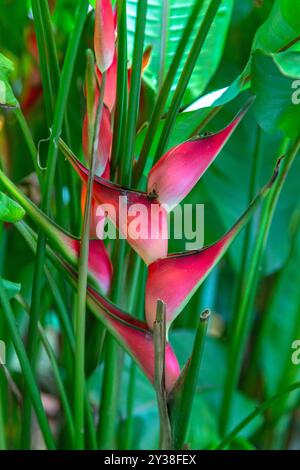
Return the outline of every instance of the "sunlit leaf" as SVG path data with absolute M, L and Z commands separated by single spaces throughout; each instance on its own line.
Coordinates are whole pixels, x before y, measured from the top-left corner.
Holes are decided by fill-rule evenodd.
M 4 194 L 5 193 L 0 192 L 0 220 L 3 222 L 15 223 L 22 219 L 24 217 L 25 213 L 24 209 L 17 203 Z

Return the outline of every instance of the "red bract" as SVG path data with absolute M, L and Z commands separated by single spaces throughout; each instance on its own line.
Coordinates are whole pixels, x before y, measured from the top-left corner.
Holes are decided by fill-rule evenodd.
M 127 238 L 128 242 L 141 257 L 147 265 L 159 258 L 166 256 L 168 249 L 168 238 L 167 215 L 166 211 L 155 198 L 150 197 L 145 193 L 124 188 L 101 178 L 95 177 L 93 189 L 93 198 L 100 204 L 107 215 L 116 226 L 122 235 Z M 87 184 L 89 171 L 71 152 L 67 152 L 65 146 L 62 149 L 69 160 L 82 180 L 84 184 Z M 112 213 L 110 208 L 114 208 Z
M 146 324 L 134 318 L 117 308 L 116 306 L 89 287 L 88 290 L 88 303 L 95 314 L 105 321 L 106 325 L 112 332 L 117 335 L 120 341 L 135 358 L 151 382 L 154 383 L 155 371 L 155 354 L 153 336 L 152 332 Z M 180 374 L 180 368 L 176 357 L 170 344 L 166 343 L 165 370 L 165 385 L 167 392 L 170 392 L 174 386 Z
M 110 291 L 112 279 L 113 268 L 108 254 L 103 241 L 96 239 L 94 240 L 90 240 L 89 247 L 89 251 L 88 266 L 89 272 L 93 277 L 96 281 L 99 287 L 104 294 L 108 294 Z M 65 241 L 68 245 L 74 252 L 75 255 L 78 259 L 80 252 L 80 240 L 72 238 L 69 236 L 64 235 Z
M 209 273 L 224 254 L 236 236 L 248 220 L 259 203 L 271 186 L 278 171 L 277 167 L 270 183 L 265 186 L 256 197 L 248 208 L 229 231 L 219 240 L 212 245 L 199 250 L 191 251 L 170 255 L 151 264 L 148 269 L 148 275 L 146 287 L 145 311 L 148 324 L 152 329 L 156 314 L 156 304 L 158 299 L 162 300 L 166 305 L 166 312 L 167 324 L 169 327 L 171 323 L 181 311 L 196 290 L 205 279 Z
M 102 176 L 105 171 L 107 172 L 107 169 L 110 157 L 112 141 L 112 133 L 111 128 L 110 115 L 109 110 L 105 107 L 103 107 L 101 122 L 98 131 L 98 137 L 99 143 L 95 157 L 96 158 L 95 173 L 98 176 Z M 82 141 L 83 151 L 87 161 L 90 161 L 89 140 L 89 123 L 88 114 L 86 113 L 83 124 L 82 137 Z M 98 104 L 98 100 L 96 100 L 95 105 L 94 112 L 95 117 Z
M 102 73 L 106 71 L 112 64 L 115 50 L 115 41 L 114 18 L 112 7 L 110 0 L 97 0 L 95 12 L 95 21 L 94 44 L 97 66 Z
M 250 102 L 246 106 L 227 127 L 217 133 L 187 141 L 169 150 L 156 164 L 151 170 L 148 177 L 148 192 L 156 195 L 160 203 L 164 204 L 171 210 L 182 201 L 195 185 L 220 152 L 225 144 L 240 122 L 249 108 Z

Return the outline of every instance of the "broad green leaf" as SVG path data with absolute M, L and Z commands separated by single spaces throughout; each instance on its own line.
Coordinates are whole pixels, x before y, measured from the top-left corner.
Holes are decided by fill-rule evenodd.
M 299 37 L 300 25 L 300 2 L 292 2 L 289 0 L 277 0 L 274 4 L 273 8 L 267 20 L 261 26 L 255 35 L 252 47 L 252 53 L 259 49 L 268 52 L 277 52 L 282 48 L 286 46 Z M 218 106 L 223 105 L 234 99 L 243 91 L 250 87 L 251 80 L 251 69 L 252 55 L 251 55 L 244 70 L 224 92 L 221 96 L 214 101 L 210 106 Z M 294 48 L 300 48 L 299 43 Z
M 299 136 L 300 107 L 299 98 L 297 99 L 297 81 L 300 77 L 300 52 L 294 51 L 289 51 L 276 54 L 266 54 L 260 51 L 256 51 L 253 56 L 252 65 L 252 90 L 256 97 L 254 107 L 257 119 L 261 127 L 266 131 L 272 133 L 280 131 L 284 132 L 289 137 L 293 138 Z M 298 82 L 299 89 L 300 82 Z
M 300 339 L 300 294 L 299 290 L 300 278 L 299 264 L 300 262 L 300 232 L 298 227 L 298 230 L 287 263 L 280 273 L 269 297 L 269 301 L 262 319 L 263 327 L 259 352 L 259 362 L 264 380 L 265 390 L 268 397 L 274 395 L 281 389 L 298 380 L 300 375 L 300 370 L 299 365 L 292 364 L 292 343 L 296 340 Z M 298 394 L 292 394 L 288 401 L 293 403 L 297 398 Z
M 13 70 L 13 63 L 0 53 L 0 106 L 11 107 L 15 107 L 19 105 L 14 95 L 11 87 L 8 80 L 8 76 Z
M 282 0 L 276 0 L 274 4 L 271 12 L 268 18 L 262 26 L 258 30 L 255 37 L 252 50 L 261 49 L 267 52 L 279 52 L 280 49 L 286 46 L 298 37 L 299 37 L 300 27 L 300 1 Z
M 25 213 L 24 209 L 17 203 L 11 199 L 6 195 L 4 193 L 0 192 L 0 221 L 5 222 L 11 223 L 15 223 L 22 219 L 24 217 Z
M 151 63 L 144 74 L 149 78 L 157 85 L 160 74 L 167 71 L 170 65 L 195 1 L 191 0 L 184 2 L 181 0 L 155 0 L 148 3 L 145 45 L 153 45 Z M 220 62 L 227 34 L 233 7 L 233 0 L 223 0 L 208 35 L 192 76 L 182 104 L 187 104 L 199 97 L 206 87 L 216 70 Z M 136 11 L 137 0 L 128 0 L 127 4 L 128 18 L 128 38 L 129 50 L 132 51 L 135 27 Z M 209 1 L 205 0 L 203 8 L 187 46 L 179 69 L 174 81 L 172 92 L 174 90 L 198 28 L 209 5 Z

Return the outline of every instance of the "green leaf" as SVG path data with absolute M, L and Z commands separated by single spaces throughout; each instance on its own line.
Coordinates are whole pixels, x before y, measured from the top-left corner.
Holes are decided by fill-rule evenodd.
M 5 279 L 2 279 L 2 281 L 4 285 L 4 289 L 5 289 L 9 300 L 15 297 L 15 295 L 19 293 L 21 289 L 21 284 L 16 283 L 9 281 Z
M 147 17 L 145 46 L 149 45 L 153 46 L 151 62 L 144 74 L 157 85 L 161 71 L 166 71 L 169 67 L 186 24 L 195 1 L 191 0 L 184 2 L 181 0 L 171 0 L 167 2 L 164 0 L 157 0 L 148 4 Z M 233 6 L 233 0 L 223 0 L 209 32 L 203 48 L 196 65 L 183 101 L 184 106 L 199 97 L 204 90 L 214 74 L 219 64 L 221 59 L 231 17 Z M 191 35 L 173 84 L 172 91 L 174 91 L 192 43 L 195 39 L 196 33 L 207 9 L 209 4 L 209 0 L 205 0 L 204 5 L 197 21 L 195 29 Z M 136 16 L 136 8 L 137 0 L 129 0 L 127 8 L 128 14 L 128 41 L 129 51 L 132 51 Z
M 18 107 L 18 102 L 14 95 L 11 87 L 8 80 L 8 75 L 12 72 L 14 68 L 12 62 L 5 57 L 5 56 L 0 53 L 0 106 L 11 107 Z
M 289 51 L 276 54 L 266 54 L 260 51 L 256 51 L 253 56 L 252 65 L 252 90 L 257 96 L 254 107 L 257 119 L 261 127 L 266 131 L 270 133 L 274 133 L 280 130 L 291 138 L 295 138 L 299 133 L 300 107 L 299 102 L 296 98 L 296 92 L 295 88 L 296 80 L 300 78 L 300 53 L 295 51 Z
M 298 37 L 299 37 L 300 25 L 300 2 L 296 1 L 292 2 L 291 0 L 276 0 L 268 18 L 259 29 L 256 34 L 255 37 L 252 50 L 261 49 L 267 52 L 279 52 L 280 49 L 286 46 Z
M 24 217 L 25 213 L 24 209 L 17 203 L 11 199 L 6 195 L 4 193 L 0 192 L 0 219 L 2 222 L 15 223 L 22 219 Z
M 295 240 L 287 262 L 284 268 L 280 273 L 270 295 L 268 304 L 262 319 L 263 323 L 263 329 L 261 333 L 261 345 L 259 351 L 259 360 L 265 384 L 267 397 L 270 397 L 286 386 L 299 380 L 300 370 L 299 366 L 292 364 L 291 357 L 293 352 L 292 345 L 293 341 L 299 339 L 300 331 L 300 319 L 299 314 L 300 296 L 299 292 L 300 274 L 299 268 L 300 258 L 300 234 L 298 229 L 298 234 Z M 297 397 L 294 393 L 291 398 L 294 403 Z M 281 383 L 285 375 L 285 384 Z

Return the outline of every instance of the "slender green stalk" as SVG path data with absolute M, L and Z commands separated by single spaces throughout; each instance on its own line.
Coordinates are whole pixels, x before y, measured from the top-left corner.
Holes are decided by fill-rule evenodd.
M 143 52 L 145 32 L 147 7 L 147 0 L 140 0 L 137 4 L 137 13 L 133 55 L 131 79 L 130 88 L 128 110 L 126 122 L 126 134 L 124 150 L 124 156 L 121 162 L 121 183 L 124 185 L 129 187 L 131 185 L 132 171 L 134 155 L 134 148 L 139 105 L 141 78 L 141 72 Z
M 245 228 L 245 237 L 243 245 L 242 257 L 239 277 L 237 289 L 237 293 L 235 303 L 235 309 L 238 310 L 242 298 L 247 275 L 247 269 L 249 253 L 251 249 L 251 245 L 253 237 L 253 230 L 254 220 L 252 219 Z M 255 196 L 257 188 L 260 171 L 262 153 L 261 149 L 261 145 L 262 133 L 261 129 L 257 125 L 257 135 L 252 168 L 248 199 L 248 203 L 249 205 Z M 236 318 L 236 313 L 233 317 Z
M 89 401 L 87 388 L 85 388 L 84 403 L 85 411 L 86 427 L 87 431 L 86 433 L 87 449 L 96 450 L 98 449 L 97 442 L 96 428 L 95 427 L 94 418 L 91 407 Z
M 251 413 L 239 424 L 222 440 L 214 450 L 219 450 L 223 449 L 230 444 L 237 435 L 251 422 L 258 416 L 270 408 L 280 399 L 287 394 L 300 389 L 300 382 L 296 382 L 274 396 L 264 402 L 260 405 Z
M 114 448 L 114 442 L 116 426 L 117 397 L 118 381 L 118 374 L 119 370 L 118 363 L 118 348 L 114 339 L 111 335 L 107 335 L 105 347 L 105 361 L 103 378 L 101 402 L 99 414 L 98 441 L 99 448 L 107 450 Z
M 20 128 L 22 132 L 26 143 L 33 162 L 34 168 L 40 182 L 41 184 L 42 182 L 42 177 L 41 170 L 38 164 L 37 155 L 37 149 L 33 140 L 31 132 L 29 127 L 20 107 L 14 109 L 14 112 L 19 124 Z
M 120 154 L 124 147 L 125 132 L 128 96 L 128 82 L 127 59 L 127 34 L 126 11 L 126 0 L 117 0 L 118 30 L 118 34 L 117 51 L 118 55 L 117 70 L 117 79 L 116 102 L 114 119 L 113 138 L 111 160 L 111 165 L 112 173 L 114 176 L 120 159 Z
M 112 335 L 108 334 L 106 338 L 105 349 L 105 359 L 103 381 L 101 396 L 100 411 L 99 413 L 100 417 L 98 429 L 98 441 L 100 449 L 112 449 L 114 444 L 115 431 L 117 407 L 117 384 L 119 380 L 119 370 L 118 363 L 119 349 Z M 113 256 L 113 265 L 115 268 L 111 296 L 112 301 L 118 304 L 121 298 L 124 270 L 123 270 L 125 254 L 126 241 L 122 239 L 117 239 Z
M 129 377 L 129 381 L 127 395 L 127 405 L 126 410 L 127 414 L 124 432 L 123 447 L 125 449 L 130 449 L 132 445 L 134 417 L 133 413 L 135 397 L 136 373 L 137 368 L 135 362 L 131 361 Z M 128 266 L 128 275 L 130 275 L 128 285 L 128 302 L 127 304 L 129 312 L 133 312 L 138 318 L 140 313 L 136 310 L 139 291 L 138 284 L 141 282 L 140 277 L 142 261 L 138 255 L 132 251 Z M 134 260 L 131 267 L 130 260 Z
M 55 355 L 53 350 L 48 340 L 45 332 L 41 325 L 39 325 L 39 332 L 45 350 L 50 362 L 53 374 L 57 387 L 65 417 L 67 427 L 72 443 L 74 442 L 75 431 L 73 418 L 68 398 L 61 377 L 59 369 Z
M 6 435 L 5 430 L 4 413 L 4 409 L 5 399 L 3 395 L 4 393 L 4 376 L 1 364 L 0 362 L 0 450 L 5 450 L 6 448 Z
M 179 450 L 184 446 L 190 420 L 193 403 L 196 392 L 197 384 L 201 362 L 204 345 L 210 312 L 206 309 L 200 316 L 199 322 L 193 348 L 192 354 L 184 374 L 184 379 L 181 390 L 175 392 L 179 395 L 175 400 L 177 409 L 176 412 L 176 422 L 174 432 L 174 438 L 175 448 Z
M 162 12 L 160 32 L 161 37 L 160 46 L 159 57 L 159 61 L 160 67 L 159 65 L 158 82 L 158 89 L 160 89 L 163 83 L 165 72 L 166 54 L 167 42 L 168 26 L 169 4 L 168 0 L 162 0 Z
M 32 371 L 31 366 L 22 341 L 16 326 L 15 318 L 6 294 L 3 284 L 2 278 L 0 276 L 0 299 L 3 311 L 11 339 L 14 345 L 15 350 L 21 366 L 25 383 L 28 388 L 39 425 L 45 441 L 45 443 L 48 449 L 55 449 L 55 444 L 42 403 L 37 385 Z
M 180 108 L 181 103 L 197 60 L 203 46 L 221 2 L 221 0 L 211 0 L 208 8 L 195 39 L 181 74 L 171 103 L 166 118 L 164 125 L 155 154 L 154 163 L 157 162 L 165 150 L 175 121 L 176 116 Z
M 73 33 L 71 35 L 63 67 L 55 110 L 52 130 L 47 160 L 47 170 L 42 193 L 42 209 L 48 216 L 50 209 L 50 205 L 52 194 L 58 150 L 57 143 L 61 133 L 63 122 L 74 66 L 76 56 L 88 6 L 88 0 L 81 0 L 78 5 Z M 45 257 L 46 243 L 46 237 L 40 230 L 38 239 L 33 284 L 33 292 L 31 308 L 31 315 L 29 327 L 28 344 L 29 357 L 33 362 L 34 368 L 34 358 L 37 345 L 37 325 L 40 312 L 43 275 L 43 269 Z M 34 16 L 39 50 L 43 82 L 45 89 L 46 107 L 49 122 L 51 121 L 53 97 L 53 90 L 49 78 L 52 72 L 48 70 L 48 66 L 43 53 L 45 49 L 45 37 L 42 14 L 38 0 L 32 0 L 32 8 Z M 23 448 L 27 448 L 30 440 L 30 418 L 31 414 L 30 407 L 30 401 L 25 396 L 24 415 L 24 421 L 22 429 L 21 444 Z
M 250 317 L 257 289 L 259 278 L 261 262 L 276 206 L 284 183 L 288 173 L 300 148 L 300 137 L 294 143 L 288 154 L 285 158 L 283 168 L 274 185 L 267 199 L 263 211 L 259 231 L 247 276 L 244 293 L 240 305 L 233 323 L 233 329 L 231 333 L 231 339 L 229 352 L 227 373 L 225 381 L 224 391 L 220 419 L 220 429 L 223 436 L 226 433 L 231 412 L 233 396 L 238 380 L 244 354 L 246 338 Z
M 154 107 L 143 143 L 139 158 L 135 166 L 133 176 L 133 182 L 135 186 L 138 186 L 144 170 L 149 153 L 150 152 L 157 129 L 158 124 L 164 112 L 168 97 L 178 69 L 189 38 L 200 13 L 204 0 L 197 0 L 193 8 L 178 45 L 170 67 L 164 80 Z
M 37 41 L 39 56 L 39 61 L 44 93 L 43 92 L 44 97 L 46 113 L 48 123 L 52 122 L 54 103 L 54 98 L 53 85 L 51 81 L 51 71 L 48 65 L 48 50 L 42 13 L 41 8 L 41 4 L 40 0 L 31 0 L 31 4 L 34 21 L 35 30 Z
M 153 326 L 155 357 L 155 387 L 157 399 L 160 422 L 160 439 L 159 448 L 162 450 L 169 450 L 173 449 L 173 444 L 172 435 L 167 402 L 167 396 L 165 388 L 165 359 L 166 337 L 166 306 L 162 301 L 158 300 L 157 305 L 156 319 Z
M 43 34 L 44 34 L 47 51 L 47 58 L 51 69 L 51 73 L 50 78 L 52 81 L 52 87 L 53 91 L 58 90 L 59 84 L 60 71 L 58 59 L 56 46 L 54 37 L 50 11 L 49 6 L 49 2 L 46 0 L 39 0 L 39 5 L 42 22 Z M 54 101 L 53 106 L 54 108 Z
M 74 405 L 75 427 L 75 447 L 80 450 L 84 448 L 84 400 L 85 378 L 85 335 L 86 313 L 86 297 L 88 273 L 89 244 L 90 238 L 90 230 L 93 187 L 98 149 L 99 145 L 99 135 L 98 130 L 101 122 L 103 107 L 103 101 L 106 79 L 106 74 L 104 73 L 102 79 L 101 87 L 94 128 L 91 160 L 91 164 L 89 173 L 85 205 L 83 225 L 81 237 L 81 246 L 78 267 L 78 290 L 76 300 L 75 323 L 75 336 L 76 340 L 75 347 L 75 384 Z

